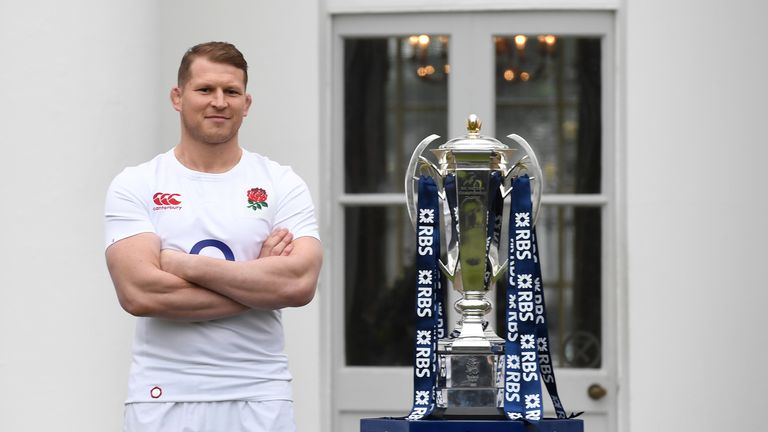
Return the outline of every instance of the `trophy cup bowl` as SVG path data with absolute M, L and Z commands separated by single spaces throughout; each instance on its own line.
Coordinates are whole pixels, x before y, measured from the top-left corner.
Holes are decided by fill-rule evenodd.
M 532 179 L 533 219 L 537 218 L 542 188 L 542 175 L 540 165 L 531 147 L 523 138 L 513 134 L 508 136 L 516 146 L 512 148 L 491 137 L 480 135 L 481 121 L 474 114 L 469 116 L 467 127 L 468 135 L 450 140 L 431 151 L 432 157 L 426 157 L 428 146 L 440 136 L 432 135 L 424 139 L 414 151 L 406 172 L 405 187 L 408 212 L 415 229 L 417 208 L 416 185 L 420 174 L 433 177 L 438 186 L 442 212 L 440 236 L 445 255 L 439 262 L 440 269 L 462 297 L 453 305 L 460 317 L 450 337 L 438 340 L 437 358 L 438 372 L 435 416 L 446 418 L 503 418 L 504 342 L 484 318 L 493 306 L 486 296 L 506 270 L 507 264 L 500 262 L 498 244 L 494 245 L 488 236 L 489 223 L 497 224 L 496 217 L 489 221 L 490 199 L 496 192 L 490 188 L 497 184 L 502 201 L 511 191 L 512 179 L 527 173 Z M 453 185 L 446 189 L 446 180 L 451 176 Z M 450 208 L 449 201 L 456 203 L 455 208 Z

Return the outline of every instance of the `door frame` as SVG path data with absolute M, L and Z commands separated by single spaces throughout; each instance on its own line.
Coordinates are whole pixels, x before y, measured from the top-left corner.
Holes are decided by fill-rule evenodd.
M 602 299 L 604 355 L 602 368 L 596 371 L 557 369 L 557 376 L 580 384 L 575 388 L 586 389 L 596 377 L 615 397 L 611 407 L 603 408 L 597 403 L 587 409 L 607 413 L 609 426 L 622 431 L 627 429 L 626 370 L 627 345 L 626 338 L 626 216 L 623 196 L 625 172 L 624 151 L 620 122 L 624 114 L 618 109 L 622 97 L 620 81 L 622 58 L 617 50 L 619 34 L 617 28 L 618 14 L 611 10 L 535 11 L 519 10 L 498 12 L 330 14 L 326 26 L 326 62 L 321 80 L 321 99 L 325 137 L 324 166 L 330 167 L 323 176 L 325 236 L 329 241 L 325 285 L 330 288 L 321 299 L 324 369 L 327 374 L 322 404 L 328 417 L 324 423 L 327 430 L 339 431 L 339 413 L 359 410 L 376 415 L 405 414 L 410 405 L 412 372 L 410 368 L 394 367 L 349 367 L 344 364 L 344 318 L 343 314 L 344 280 L 344 245 L 339 239 L 344 230 L 344 206 L 362 200 L 388 205 L 404 204 L 405 196 L 391 195 L 355 197 L 343 193 L 343 179 L 339 168 L 343 159 L 343 75 L 340 68 L 343 63 L 343 36 L 394 36 L 414 34 L 501 34 L 511 29 L 516 33 L 554 33 L 571 36 L 603 36 L 602 52 L 603 100 L 603 166 L 601 194 L 586 198 L 585 204 L 601 203 L 603 221 L 602 252 L 603 256 Z M 453 74 L 461 70 L 470 71 L 472 77 L 452 75 L 449 86 L 449 138 L 463 134 L 463 125 L 469 109 L 484 118 L 484 132 L 495 137 L 493 58 L 492 44 L 478 51 L 471 43 L 459 43 L 452 36 L 449 55 Z M 552 205 L 575 204 L 572 196 L 545 195 L 542 202 Z M 404 388 L 381 387 L 375 394 L 370 389 L 393 379 L 404 383 Z M 568 401 L 581 396 L 561 390 L 561 397 L 568 409 Z M 472 63 L 474 67 L 461 67 L 461 61 Z M 461 82 L 481 83 L 470 88 Z M 480 62 L 486 67 L 476 67 Z

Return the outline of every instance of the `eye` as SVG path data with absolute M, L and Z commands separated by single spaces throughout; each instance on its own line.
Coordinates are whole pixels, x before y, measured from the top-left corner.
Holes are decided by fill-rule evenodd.
M 195 90 L 198 92 L 204 94 L 210 93 L 211 89 L 208 87 L 202 87 Z
M 241 93 L 239 90 L 235 89 L 228 89 L 227 92 L 227 94 L 233 96 L 237 96 L 241 94 Z

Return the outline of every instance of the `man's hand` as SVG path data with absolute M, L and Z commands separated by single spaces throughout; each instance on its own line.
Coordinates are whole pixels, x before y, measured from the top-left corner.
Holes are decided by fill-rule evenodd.
M 258 259 L 273 256 L 288 256 L 293 250 L 293 236 L 286 228 L 280 228 L 274 230 L 264 242 L 260 252 Z M 160 256 L 160 268 L 164 271 L 172 274 L 181 277 L 185 274 L 184 266 L 190 265 L 194 265 L 192 257 L 186 253 L 170 249 L 162 249 Z
M 263 258 L 271 256 L 289 256 L 293 250 L 293 234 L 284 228 L 278 228 L 273 231 L 263 244 L 258 258 Z
M 180 277 L 181 271 L 181 266 L 183 265 L 184 261 L 188 254 L 180 251 L 169 249 L 162 249 L 160 255 L 160 268 L 164 271 Z
M 161 265 L 163 270 L 191 283 L 203 287 L 251 308 L 268 309 L 305 306 L 314 296 L 322 261 L 322 246 L 317 238 L 306 236 L 291 241 L 292 234 L 278 229 L 265 243 L 259 258 L 245 261 L 232 261 L 200 255 L 193 255 L 167 250 L 162 251 Z

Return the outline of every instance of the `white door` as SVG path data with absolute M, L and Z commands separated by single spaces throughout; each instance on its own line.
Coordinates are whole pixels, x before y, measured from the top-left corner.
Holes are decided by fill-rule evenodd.
M 420 140 L 434 132 L 447 140 L 464 134 L 466 117 L 473 112 L 483 120 L 483 133 L 502 139 L 513 132 L 529 140 L 544 168 L 545 184 L 542 212 L 538 223 L 548 315 L 560 395 L 567 411 L 582 412 L 589 432 L 617 430 L 617 329 L 622 318 L 617 313 L 617 244 L 615 183 L 618 176 L 615 160 L 614 15 L 608 12 L 496 12 L 492 13 L 461 13 L 335 16 L 332 21 L 332 131 L 330 188 L 335 199 L 330 215 L 333 222 L 332 255 L 328 260 L 333 289 L 326 304 L 330 319 L 332 431 L 357 432 L 360 417 L 404 416 L 410 408 L 412 386 L 413 266 L 414 235 L 405 208 L 402 180 L 409 156 Z

